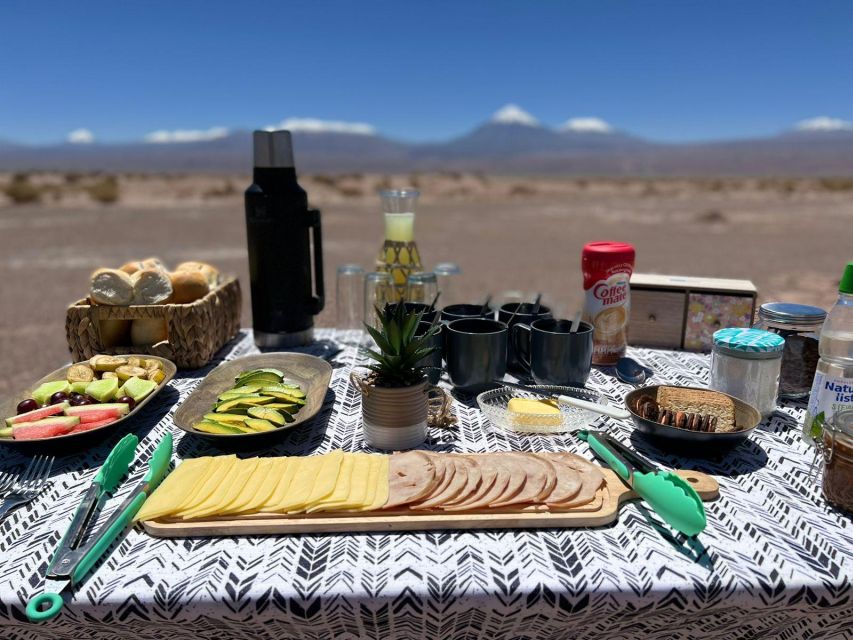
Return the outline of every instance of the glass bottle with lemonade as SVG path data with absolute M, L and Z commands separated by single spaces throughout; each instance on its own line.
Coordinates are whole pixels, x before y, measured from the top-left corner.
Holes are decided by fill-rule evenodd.
M 390 273 L 399 298 L 405 295 L 406 286 L 409 274 L 423 270 L 420 256 L 414 236 L 415 208 L 420 191 L 408 188 L 379 191 L 384 215 L 385 240 L 377 258 L 376 270 Z

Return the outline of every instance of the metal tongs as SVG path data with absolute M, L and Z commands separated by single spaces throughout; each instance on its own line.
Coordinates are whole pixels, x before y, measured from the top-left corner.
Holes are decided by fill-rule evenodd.
M 608 434 L 598 431 L 578 431 L 578 437 L 586 442 L 597 456 L 603 460 L 619 475 L 623 482 L 633 490 L 665 521 L 675 529 L 688 536 L 694 536 L 703 531 L 706 525 L 706 515 L 702 500 L 693 487 L 681 477 L 674 473 L 656 466 Z
M 167 474 L 172 452 L 172 435 L 167 433 L 149 459 L 149 469 L 142 481 L 128 496 L 103 526 L 93 533 L 90 540 L 83 545 L 84 535 L 90 524 L 96 521 L 104 496 L 114 491 L 126 473 L 135 455 L 138 439 L 134 434 L 128 434 L 116 444 L 87 490 L 55 552 L 46 574 L 44 592 L 33 597 L 26 606 L 26 614 L 31 622 L 45 621 L 57 616 L 64 603 L 62 592 L 80 582 L 132 520 L 150 494 L 159 484 Z

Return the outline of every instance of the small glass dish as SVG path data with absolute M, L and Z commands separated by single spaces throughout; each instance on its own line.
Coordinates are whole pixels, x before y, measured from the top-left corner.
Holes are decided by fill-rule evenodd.
M 544 399 L 540 395 L 506 387 L 502 387 L 481 393 L 477 397 L 477 403 L 491 424 L 500 429 L 517 433 L 536 433 L 547 434 L 567 432 L 589 427 L 591 422 L 602 415 L 582 408 L 559 405 L 560 413 L 558 425 L 556 414 L 513 414 L 506 409 L 511 398 Z M 545 395 L 564 395 L 604 405 L 608 404 L 607 399 L 597 392 L 586 388 L 548 385 L 532 385 L 530 389 L 535 389 Z

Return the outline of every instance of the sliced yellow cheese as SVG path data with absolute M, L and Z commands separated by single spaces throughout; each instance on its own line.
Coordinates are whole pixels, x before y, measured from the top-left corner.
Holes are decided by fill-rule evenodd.
M 221 492 L 223 483 L 236 465 L 238 460 L 235 455 L 230 455 L 213 458 L 216 469 L 205 481 L 199 492 L 189 501 L 184 503 L 179 511 L 175 515 L 182 517 L 204 503 L 217 492 Z
M 382 456 L 378 455 L 367 455 L 369 468 L 366 484 L 366 491 L 363 504 L 356 507 L 347 508 L 347 511 L 362 511 L 374 502 L 377 490 L 377 480 L 380 469 Z
M 210 495 L 203 503 L 183 514 L 183 519 L 200 518 L 211 515 L 220 515 L 238 497 L 258 465 L 258 457 L 242 460 L 238 459 L 231 469 L 229 473 L 222 481 L 219 488 Z
M 380 458 L 375 479 L 375 492 L 372 502 L 362 510 L 367 511 L 377 510 L 384 506 L 388 500 L 390 492 L 390 485 L 389 481 L 390 471 L 390 456 L 387 455 L 375 456 Z
M 362 501 L 366 490 L 366 474 L 369 464 L 367 460 L 362 460 L 366 454 L 358 454 L 344 453 L 337 481 L 333 490 L 327 497 L 307 505 L 306 511 L 307 513 L 338 508 L 346 508 L 357 485 L 361 489 Z M 364 473 L 360 473 L 358 478 L 355 474 L 356 468 L 362 469 L 363 464 Z
M 203 476 L 192 490 L 177 506 L 174 512 L 175 514 L 187 505 L 191 504 L 196 497 L 206 486 L 209 479 L 216 471 L 219 467 L 222 459 L 218 457 L 207 456 L 199 459 L 205 462 L 206 470 Z
M 320 469 L 316 476 L 314 483 L 310 492 L 306 499 L 291 507 L 288 512 L 296 512 L 304 510 L 308 504 L 314 504 L 320 500 L 329 496 L 335 488 L 341 469 L 344 457 L 342 450 L 336 450 L 319 457 L 323 459 Z
M 317 499 L 308 501 L 305 506 L 306 510 L 316 505 L 344 501 L 349 494 L 350 482 L 354 465 L 354 460 L 351 454 L 343 454 L 340 467 L 332 490 L 327 496 Z
M 239 495 L 228 507 L 221 511 L 219 515 L 229 515 L 243 513 L 250 513 L 261 507 L 271 496 L 283 474 L 289 459 L 285 457 L 281 458 L 260 458 L 254 471 Z
M 294 458 L 269 501 L 259 510 L 263 512 L 281 512 L 301 499 L 303 501 L 307 499 L 316 476 L 321 466 L 321 458 L 312 456 Z
M 324 510 L 331 511 L 358 509 L 364 508 L 368 504 L 367 497 L 369 491 L 371 463 L 372 456 L 367 454 L 351 454 L 354 458 L 353 470 L 349 482 L 349 490 L 346 498 L 341 501 L 323 501 Z M 374 482 L 374 489 L 372 493 L 375 495 L 375 479 Z
M 546 400 L 541 400 L 512 397 L 507 406 L 507 410 L 512 414 L 511 418 L 514 424 L 518 425 L 537 426 L 558 426 L 562 424 L 562 416 L 560 410 L 553 402 Z
M 149 496 L 135 516 L 135 521 L 146 520 L 152 520 L 169 515 L 177 510 L 179 506 L 197 487 L 204 477 L 209 468 L 210 458 L 197 458 L 183 461 L 166 477 L 155 491 Z

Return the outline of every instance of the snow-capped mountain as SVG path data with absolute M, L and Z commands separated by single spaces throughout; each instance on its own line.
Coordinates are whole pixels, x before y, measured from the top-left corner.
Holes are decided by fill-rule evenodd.
M 472 170 L 485 172 L 620 175 L 843 175 L 853 173 L 853 122 L 825 115 L 803 120 L 779 135 L 761 138 L 699 143 L 666 144 L 643 140 L 595 116 L 575 116 L 552 128 L 516 104 L 508 104 L 470 132 L 448 141 L 428 144 L 411 144 L 385 137 L 370 123 L 290 117 L 271 127 L 291 130 L 299 172 L 389 172 L 443 170 Z M 205 129 L 157 130 L 140 141 L 129 143 L 102 143 L 94 133 L 97 129 L 77 129 L 61 144 L 35 146 L 0 140 L 0 171 L 35 170 L 180 171 L 250 171 L 252 155 L 250 131 L 213 127 Z
M 495 124 L 523 125 L 525 126 L 536 127 L 540 126 L 539 121 L 529 113 L 517 105 L 511 103 L 506 105 L 494 113 L 489 122 Z

